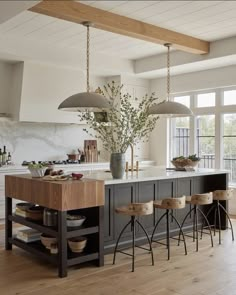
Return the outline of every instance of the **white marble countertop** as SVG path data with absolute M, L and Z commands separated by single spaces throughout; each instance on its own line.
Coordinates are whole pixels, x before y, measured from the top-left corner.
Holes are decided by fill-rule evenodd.
M 134 172 L 125 173 L 123 179 L 113 179 L 110 172 L 100 171 L 85 172 L 83 177 L 104 180 L 105 185 L 118 184 L 136 182 L 150 181 L 157 180 L 167 179 L 192 177 L 208 175 L 221 174 L 230 173 L 227 170 L 211 169 L 200 168 L 195 171 L 188 172 L 182 171 L 166 171 L 164 167 L 151 166 L 142 169 L 138 173 Z
M 70 171 L 82 171 L 86 170 L 90 171 L 97 170 L 105 170 L 109 169 L 109 162 L 92 162 L 94 163 L 89 163 L 73 164 L 57 165 L 59 164 L 54 165 L 54 169 L 57 170 L 61 169 L 65 171 L 65 172 Z M 23 172 L 21 173 L 28 172 L 28 168 L 27 166 L 17 165 L 8 165 L 0 167 L 0 174 L 2 173 L 4 174 L 11 173 Z M 153 166 L 155 165 L 155 162 L 150 160 L 144 160 L 139 162 L 140 167 L 144 167 Z

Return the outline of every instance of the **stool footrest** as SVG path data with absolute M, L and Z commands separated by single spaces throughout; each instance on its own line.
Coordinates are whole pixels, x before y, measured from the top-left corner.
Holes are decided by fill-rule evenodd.
M 133 255 L 129 253 L 125 252 L 121 250 L 119 250 L 115 251 L 129 256 L 133 257 Z
M 137 244 L 135 247 L 145 250 L 151 252 L 151 250 L 147 248 L 141 246 L 137 246 Z
M 151 241 L 162 245 L 167 246 L 167 244 L 166 243 L 155 240 Z M 172 239 L 180 241 L 184 241 L 185 240 L 173 237 L 170 237 L 170 239 Z
M 185 240 L 174 237 L 169 237 L 172 239 L 180 241 L 184 241 Z
M 167 246 L 166 245 L 166 244 L 162 242 L 160 242 L 156 240 L 153 240 L 151 241 L 159 244 Z

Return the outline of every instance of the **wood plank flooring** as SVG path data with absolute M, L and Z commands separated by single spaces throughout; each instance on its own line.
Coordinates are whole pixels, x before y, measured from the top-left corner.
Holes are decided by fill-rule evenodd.
M 116 266 L 112 266 L 112 255 L 105 255 L 105 266 L 101 268 L 88 264 L 81 266 L 69 268 L 68 277 L 60 280 L 57 276 L 57 271 L 54 267 L 15 247 L 12 252 L 4 250 L 3 245 L 4 230 L 0 231 L 0 295 L 96 295 L 200 295 L 236 295 L 236 242 L 231 242 L 231 230 L 223 231 L 223 236 L 222 245 L 218 245 L 218 234 L 214 239 L 214 249 L 210 245 L 210 240 L 208 235 L 204 235 L 204 239 L 199 242 L 199 253 L 195 252 L 195 245 L 190 238 L 187 239 L 188 255 L 184 256 L 184 250 L 182 246 L 176 246 L 176 241 L 173 240 L 171 244 L 171 260 L 167 262 L 167 253 L 165 247 L 157 244 L 154 245 L 154 251 L 155 265 L 151 267 L 151 261 L 150 254 L 137 248 L 137 254 L 134 273 L 130 272 L 131 268 L 131 261 L 130 257 L 118 253 Z M 236 221 L 233 221 L 236 234 Z

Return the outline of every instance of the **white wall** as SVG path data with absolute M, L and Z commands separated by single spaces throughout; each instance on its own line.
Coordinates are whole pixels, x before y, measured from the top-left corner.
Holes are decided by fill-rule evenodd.
M 180 93 L 192 91 L 223 87 L 231 86 L 236 85 L 236 66 L 228 66 L 230 67 L 219 68 L 205 71 L 201 71 L 197 72 L 174 76 L 171 77 L 171 93 Z M 153 132 L 150 141 L 150 158 L 156 161 L 158 165 L 168 166 L 168 162 L 169 148 L 167 143 L 169 134 L 168 121 L 167 119 L 162 119 L 158 122 L 157 127 Z M 166 94 L 166 78 L 162 78 L 160 79 L 154 79 L 150 81 L 150 90 L 155 91 L 158 97 L 160 97 L 160 101 L 164 99 Z
M 9 104 L 8 104 L 10 97 L 11 82 L 12 70 L 12 65 L 8 63 L 2 62 L 0 62 L 0 113 L 8 113 L 9 111 Z

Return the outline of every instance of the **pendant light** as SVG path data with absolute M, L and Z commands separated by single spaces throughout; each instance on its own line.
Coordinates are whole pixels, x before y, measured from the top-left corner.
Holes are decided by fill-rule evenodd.
M 168 50 L 167 53 L 167 99 L 162 102 L 158 104 L 154 104 L 150 107 L 149 112 L 150 115 L 156 115 L 154 114 L 160 115 L 164 117 L 183 117 L 192 116 L 193 114 L 191 110 L 189 108 L 182 104 L 170 100 L 170 47 L 171 45 L 172 44 L 168 43 L 163 46 L 166 46 Z
M 73 112 L 80 111 L 101 112 L 101 110 L 105 110 L 110 108 L 110 105 L 107 99 L 103 96 L 98 93 L 92 92 L 90 92 L 89 79 L 89 62 L 90 30 L 89 31 L 91 25 L 93 25 L 89 22 L 83 22 L 82 24 L 87 27 L 87 49 L 86 53 L 87 61 L 87 92 L 83 92 L 75 94 L 71 96 L 66 99 L 59 105 L 58 109 L 60 110 L 71 111 Z

